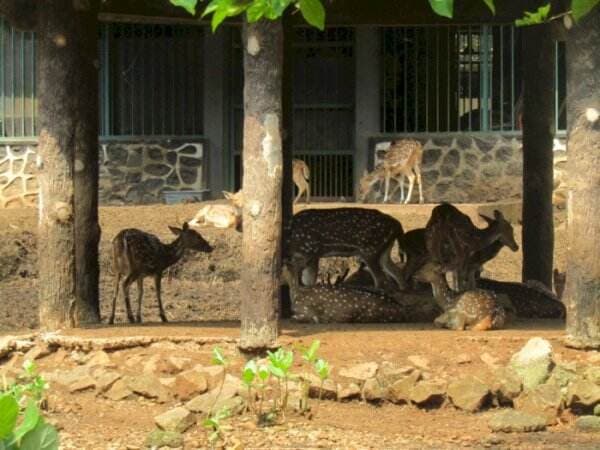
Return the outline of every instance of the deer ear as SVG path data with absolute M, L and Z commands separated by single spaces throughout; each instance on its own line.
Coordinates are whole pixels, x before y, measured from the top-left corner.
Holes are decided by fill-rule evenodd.
M 479 216 L 483 219 L 490 225 L 494 222 L 494 219 L 492 219 L 482 214 L 479 214 Z
M 231 199 L 231 198 L 233 194 L 230 192 L 226 191 L 222 191 L 223 194 L 226 199 Z
M 189 229 L 189 227 L 188 222 L 184 222 L 182 226 L 183 231 L 185 231 Z
M 169 226 L 169 228 L 174 235 L 179 236 L 181 234 L 182 230 L 180 228 L 174 227 Z

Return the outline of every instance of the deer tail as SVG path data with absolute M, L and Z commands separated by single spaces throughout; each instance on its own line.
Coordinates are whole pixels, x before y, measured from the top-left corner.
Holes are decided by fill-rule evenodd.
M 305 163 L 304 162 L 303 169 L 303 175 L 305 179 L 305 180 L 309 181 L 310 177 L 310 170 L 309 166 Z

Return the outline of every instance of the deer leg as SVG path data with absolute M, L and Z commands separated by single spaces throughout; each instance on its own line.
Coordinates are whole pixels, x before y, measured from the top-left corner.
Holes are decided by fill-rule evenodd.
M 114 324 L 115 315 L 116 303 L 118 297 L 120 282 L 121 284 L 121 274 L 117 272 L 116 278 L 115 289 L 112 304 L 112 310 L 108 323 L 112 325 L 113 324 Z
M 303 192 L 299 185 L 298 184 L 294 185 L 297 187 L 298 191 L 298 192 L 295 198 L 293 203 L 296 204 L 301 196 Z
M 310 183 L 307 179 L 306 186 L 306 203 L 309 204 L 310 204 Z
M 412 172 L 411 173 L 407 175 L 407 176 L 409 180 L 409 187 L 408 191 L 407 196 L 404 202 L 405 204 L 409 203 L 412 196 L 412 191 L 414 186 L 415 176 Z
M 400 178 L 399 182 L 401 194 L 400 202 L 403 202 L 405 198 L 404 189 L 404 175 L 401 175 Z
M 129 291 L 130 287 L 134 280 L 134 278 L 130 275 L 123 280 L 123 284 L 122 289 L 124 294 L 124 298 L 127 316 L 130 323 L 134 323 L 135 321 L 130 302 Z
M 154 276 L 155 285 L 160 317 L 163 322 L 168 322 L 163 306 L 161 296 L 161 283 L 162 273 L 158 274 Z
M 418 185 L 419 189 L 419 203 L 422 204 L 424 203 L 424 200 L 422 192 L 422 182 L 420 165 L 416 165 L 414 170 L 415 172 Z
M 371 257 L 364 260 L 367 269 L 373 278 L 374 286 L 377 289 L 382 288 L 383 284 L 385 280 L 385 274 L 382 269 L 380 265 L 379 257 Z
M 386 203 L 388 200 L 389 186 L 391 174 L 389 171 L 386 171 L 385 176 L 385 181 L 384 198 L 383 203 Z
M 391 252 L 394 245 L 394 241 L 392 241 L 390 245 L 386 248 L 379 258 L 379 263 L 381 267 L 386 275 L 393 279 L 398 286 L 400 290 L 404 290 L 406 287 L 403 275 L 401 270 L 394 263 L 391 258 Z
M 143 286 L 143 277 L 140 277 L 137 281 L 137 289 L 138 293 L 137 306 L 137 315 L 135 319 L 136 323 L 141 323 L 142 308 Z

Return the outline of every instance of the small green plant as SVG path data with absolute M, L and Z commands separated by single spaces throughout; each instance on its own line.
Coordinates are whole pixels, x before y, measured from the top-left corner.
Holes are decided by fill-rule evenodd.
M 40 411 L 40 406 L 43 401 L 44 393 L 49 387 L 42 377 L 38 375 L 36 366 L 30 361 L 26 361 L 23 367 L 24 373 L 18 377 L 17 381 L 9 386 L 4 378 L 3 389 L 0 395 L 0 450 L 53 450 L 58 449 L 58 433 L 53 426 L 45 422 Z
M 302 413 L 306 413 L 308 410 L 308 402 L 310 386 L 310 380 L 307 372 L 305 371 L 301 377 L 301 392 L 302 392 L 300 409 Z M 317 352 L 320 346 L 320 340 L 314 340 L 309 348 L 301 348 L 300 350 L 302 354 L 302 358 L 310 367 L 314 364 L 317 357 Z
M 231 415 L 229 410 L 227 408 L 223 408 L 215 414 L 211 415 L 203 421 L 203 425 L 209 432 L 208 441 L 212 448 L 214 448 L 217 441 L 223 438 L 222 428 L 221 421 L 227 419 Z
M 329 378 L 330 374 L 330 367 L 328 363 L 324 359 L 318 358 L 314 363 L 314 368 L 320 381 L 319 398 L 319 403 L 320 403 L 324 386 L 325 381 Z
M 292 351 L 285 350 L 281 347 L 275 352 L 267 351 L 269 363 L 268 367 L 270 372 L 278 381 L 278 391 L 280 394 L 280 403 L 275 405 L 275 409 L 279 409 L 284 417 L 287 406 L 289 390 L 288 382 L 292 376 L 290 370 L 293 364 L 294 359 L 294 355 Z

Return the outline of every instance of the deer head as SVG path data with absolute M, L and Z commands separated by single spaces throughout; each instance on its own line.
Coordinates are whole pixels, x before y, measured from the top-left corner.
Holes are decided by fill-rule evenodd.
M 376 171 L 370 173 L 365 169 L 362 176 L 359 181 L 358 192 L 358 200 L 360 203 L 364 203 L 368 194 L 369 194 L 374 184 L 379 181 L 380 178 L 377 176 Z
M 169 228 L 173 234 L 177 236 L 181 241 L 182 247 L 188 249 L 207 253 L 211 253 L 213 251 L 213 247 L 196 231 L 190 228 L 187 222 L 184 222 L 182 228 L 173 227 L 169 226 Z
M 239 208 L 243 208 L 243 194 L 242 190 L 237 191 L 239 192 L 234 193 L 226 191 L 222 191 L 222 192 L 226 199 L 230 201 L 233 205 Z
M 519 247 L 515 240 L 514 235 L 514 231 L 512 225 L 506 220 L 501 212 L 497 210 L 494 210 L 494 220 L 484 215 L 480 214 L 480 217 L 486 221 L 490 227 L 492 227 L 498 232 L 499 236 L 499 241 L 504 245 L 508 247 L 513 251 L 517 251 Z

